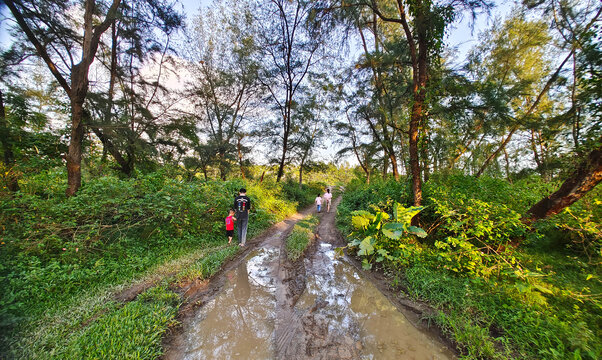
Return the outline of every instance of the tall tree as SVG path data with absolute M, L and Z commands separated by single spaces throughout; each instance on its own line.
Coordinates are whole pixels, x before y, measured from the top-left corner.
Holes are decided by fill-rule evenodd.
M 380 20 L 400 25 L 407 42 L 412 73 L 412 81 L 411 85 L 412 101 L 408 132 L 410 165 L 412 181 L 413 204 L 419 206 L 422 201 L 422 182 L 419 149 L 420 128 L 425 126 L 428 105 L 427 101 L 429 70 L 429 64 L 442 48 L 442 41 L 446 25 L 452 21 L 456 11 L 463 7 L 473 11 L 477 8 L 489 5 L 484 1 L 469 2 L 459 1 L 454 1 L 438 4 L 430 1 L 420 0 L 405 1 L 399 0 L 395 2 L 371 0 L 357 2 L 358 5 L 368 7 Z
M 71 120 L 71 129 L 69 149 L 66 155 L 68 179 L 67 195 L 71 196 L 75 194 L 81 185 L 82 142 L 84 135 L 84 105 L 89 87 L 88 72 L 96 56 L 102 34 L 106 31 L 117 17 L 120 0 L 113 0 L 108 3 L 85 0 L 83 4 L 83 16 L 80 20 L 82 36 L 76 36 L 77 30 L 70 18 L 79 2 L 57 2 L 45 0 L 4 0 L 29 42 L 33 45 L 38 56 L 42 58 L 53 75 L 65 91 L 70 100 Z M 57 61 L 63 61 L 63 66 L 58 66 Z
M 302 86 L 311 67 L 317 60 L 316 55 L 324 38 L 323 25 L 316 16 L 316 10 L 310 5 L 313 3 L 300 0 L 269 0 L 262 8 L 259 16 L 261 47 L 264 52 L 265 62 L 270 64 L 263 77 L 263 81 L 270 94 L 278 114 L 280 126 L 278 128 L 278 142 L 280 146 L 280 152 L 278 163 L 277 181 L 280 181 L 284 173 L 284 168 L 288 160 L 291 136 L 295 129 L 293 121 L 293 113 L 297 100 L 297 95 Z
M 190 70 L 194 78 L 186 84 L 195 109 L 194 116 L 199 121 L 202 135 L 214 150 L 214 163 L 218 166 L 221 178 L 225 179 L 232 164 L 241 159 L 238 152 L 244 147 L 239 136 L 248 124 L 252 112 L 257 106 L 262 95 L 262 88 L 258 78 L 260 66 L 257 60 L 258 47 L 256 41 L 255 26 L 250 3 L 223 1 L 214 3 L 213 7 L 201 13 L 197 20 L 195 31 L 196 41 L 190 55 L 192 62 Z
M 145 159 L 150 160 L 151 156 L 158 154 L 157 147 L 165 146 L 173 147 L 178 144 L 167 138 L 174 135 L 173 131 L 189 127 L 185 120 L 182 125 L 182 118 L 170 113 L 173 104 L 177 103 L 177 98 L 164 87 L 166 77 L 174 72 L 176 65 L 171 55 L 176 51 L 171 46 L 173 34 L 183 26 L 182 16 L 174 10 L 173 4 L 169 1 L 141 1 L 131 2 L 122 0 L 119 18 L 112 23 L 110 35 L 101 44 L 101 50 L 98 58 L 107 72 L 108 84 L 99 81 L 90 94 L 89 126 L 103 144 L 105 150 L 112 155 L 118 165 L 117 169 L 130 176 L 136 164 L 140 165 Z

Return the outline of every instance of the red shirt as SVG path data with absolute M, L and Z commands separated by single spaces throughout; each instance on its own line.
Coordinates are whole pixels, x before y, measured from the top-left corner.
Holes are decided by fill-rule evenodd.
M 229 216 L 225 218 L 226 228 L 226 230 L 234 230 L 234 225 L 233 216 Z

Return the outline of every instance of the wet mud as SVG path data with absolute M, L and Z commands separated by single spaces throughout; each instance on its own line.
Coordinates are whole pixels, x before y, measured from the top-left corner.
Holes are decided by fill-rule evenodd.
M 453 359 L 453 353 L 433 336 L 417 328 L 348 258 L 335 256 L 334 248 L 341 240 L 334 226 L 334 212 L 319 214 L 321 218 L 314 243 L 307 251 L 305 257 L 291 264 L 284 254 L 284 241 L 297 218 L 256 243 L 257 247 L 229 264 L 226 269 L 196 294 L 189 294 L 190 301 L 184 306 L 180 318 L 181 326 L 165 340 L 165 359 Z

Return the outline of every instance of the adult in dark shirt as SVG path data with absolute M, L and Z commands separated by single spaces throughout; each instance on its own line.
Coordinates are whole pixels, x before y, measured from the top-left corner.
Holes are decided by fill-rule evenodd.
M 234 208 L 236 212 L 237 225 L 238 239 L 240 246 L 245 246 L 246 241 L 246 237 L 248 225 L 248 217 L 249 211 L 251 207 L 251 202 L 250 198 L 246 196 L 246 188 L 241 188 L 238 195 L 234 201 Z

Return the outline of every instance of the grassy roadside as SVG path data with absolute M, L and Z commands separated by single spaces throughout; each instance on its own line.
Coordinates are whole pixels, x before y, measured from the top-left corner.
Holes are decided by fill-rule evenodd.
M 404 183 L 387 182 L 351 187 L 338 208 L 337 224 L 351 243 L 355 241 L 359 246 L 348 245 L 350 253 L 359 255 L 369 266 L 378 264 L 396 288 L 402 289 L 412 298 L 428 302 L 437 312 L 429 320 L 437 323 L 457 346 L 465 359 L 597 359 L 602 357 L 602 267 L 599 258 L 585 251 L 596 247 L 596 232 L 577 232 L 580 226 L 564 213 L 539 224 L 535 232 L 522 232 L 518 214 L 531 202 L 547 193 L 546 185 L 533 181 L 511 184 L 496 180 L 457 177 L 432 181 L 425 186 L 425 206 L 421 226 L 429 232 L 424 238 L 410 234 L 393 239 L 382 232 L 383 225 L 396 226 L 392 209 L 396 202 L 407 203 L 409 196 Z M 572 208 L 572 214 L 583 214 L 582 229 L 599 227 L 599 194 L 593 193 Z M 517 239 L 522 243 L 517 247 L 505 245 Z M 572 242 L 570 238 L 594 242 L 585 244 Z
M 170 289 L 170 285 L 187 279 L 211 277 L 220 267 L 222 263 L 239 251 L 238 247 L 225 245 L 223 219 L 237 190 L 245 185 L 254 203 L 248 236 L 252 237 L 306 205 L 310 198 L 294 184 L 294 191 L 289 191 L 286 184 L 243 182 L 239 180 L 207 182 L 184 182 L 167 174 L 155 173 L 125 180 L 111 177 L 100 178 L 86 184 L 76 197 L 65 198 L 62 192 L 61 174 L 50 172 L 29 180 L 21 194 L 13 197 L 0 197 L 0 224 L 3 230 L 0 252 L 0 330 L 0 358 L 155 358 L 161 351 L 161 336 L 173 321 L 181 300 Z M 140 283 L 147 283 L 150 287 L 130 302 L 120 302 L 115 295 Z
M 115 358 L 154 359 L 161 354 L 161 338 L 167 328 L 173 324 L 181 301 L 180 296 L 169 289 L 174 285 L 188 279 L 208 279 L 220 269 L 223 263 L 240 251 L 238 246 L 219 245 L 214 247 L 203 249 L 160 266 L 132 283 L 150 283 L 151 287 L 136 297 L 133 301 L 124 303 L 116 299 L 114 295 L 134 284 L 125 284 L 99 292 L 91 291 L 74 301 L 74 305 L 64 306 L 30 324 L 23 332 L 17 343 L 13 344 L 18 353 L 12 355 L 17 358 L 44 359 L 49 357 L 58 359 Z
M 294 261 L 298 259 L 303 254 L 307 247 L 311 244 L 315 237 L 315 230 L 319 220 L 316 216 L 311 215 L 299 221 L 294 227 L 291 233 L 286 240 L 286 252 L 289 260 Z

